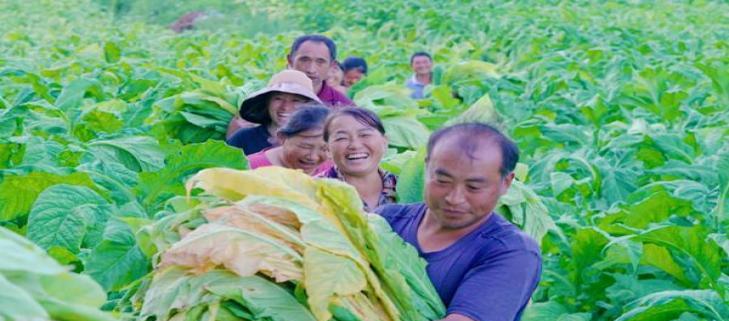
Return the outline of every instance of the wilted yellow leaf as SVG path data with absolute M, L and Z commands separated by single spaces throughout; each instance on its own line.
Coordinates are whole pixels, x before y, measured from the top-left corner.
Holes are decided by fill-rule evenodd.
M 204 273 L 218 266 L 223 266 L 227 269 L 241 276 L 250 276 L 260 272 L 280 282 L 291 280 L 299 280 L 303 279 L 302 262 L 302 257 L 295 251 L 287 247 L 285 243 L 254 231 L 248 231 L 215 223 L 209 223 L 201 226 L 171 247 L 162 257 L 160 268 L 175 265 L 190 268 L 193 273 Z
M 317 319 L 323 321 L 331 319 L 332 315 L 329 310 L 329 304 L 339 296 L 344 296 L 356 294 L 365 289 L 367 285 L 367 281 L 364 274 L 359 268 L 356 263 L 348 258 L 330 253 L 311 247 L 306 249 L 304 255 L 305 259 L 304 264 L 305 273 L 304 282 L 307 292 L 309 305 L 312 312 Z
M 249 195 L 272 196 L 290 200 L 313 209 L 318 209 L 316 198 L 316 185 L 314 179 L 300 171 L 274 166 L 242 171 L 223 168 L 213 168 L 203 170 L 189 179 L 186 186 L 188 193 L 194 188 L 202 188 L 207 192 L 230 201 L 238 201 Z
M 232 226 L 244 230 L 259 233 L 281 241 L 294 250 L 299 253 L 303 253 L 304 244 L 300 234 L 296 228 L 289 225 L 283 225 L 263 215 L 258 211 L 265 211 L 268 213 L 276 213 L 275 217 L 279 218 L 290 215 L 293 216 L 293 222 L 291 219 L 285 220 L 291 223 L 299 223 L 295 215 L 282 209 L 269 206 L 258 205 L 254 208 L 248 208 L 239 204 L 232 206 L 228 206 L 212 209 L 206 212 L 205 216 L 209 221 L 224 225 Z M 299 225 L 300 223 L 293 226 Z

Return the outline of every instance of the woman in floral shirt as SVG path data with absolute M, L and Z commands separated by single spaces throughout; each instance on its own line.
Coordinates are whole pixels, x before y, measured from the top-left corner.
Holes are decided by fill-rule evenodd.
M 396 202 L 396 188 L 397 180 L 396 176 L 380 168 L 379 163 L 386 151 L 388 142 L 383 125 L 377 115 L 367 109 L 361 108 L 348 107 L 339 110 L 330 115 L 324 125 L 324 139 L 327 143 L 335 166 L 318 176 L 338 179 L 346 182 L 355 187 L 362 200 L 365 211 L 370 211 L 379 206 Z

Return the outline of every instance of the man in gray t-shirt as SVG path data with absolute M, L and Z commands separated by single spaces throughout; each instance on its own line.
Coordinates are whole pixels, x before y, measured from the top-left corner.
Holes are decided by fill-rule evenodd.
M 406 86 L 411 90 L 411 98 L 418 99 L 422 99 L 424 96 L 424 88 L 428 85 L 432 83 L 432 75 L 433 63 L 432 58 L 427 52 L 416 52 L 411 56 L 410 61 L 411 66 L 414 73 L 406 82 Z
M 447 314 L 444 321 L 471 321 L 518 320 L 537 286 L 541 272 L 541 259 L 539 247 L 533 239 L 493 211 L 500 196 L 506 193 L 514 177 L 513 170 L 518 160 L 518 147 L 497 130 L 487 125 L 475 123 L 466 123 L 443 128 L 432 135 L 427 146 L 426 171 L 424 194 L 425 203 L 402 205 L 386 205 L 376 210 L 404 240 L 414 246 L 428 263 L 427 273 L 447 308 Z

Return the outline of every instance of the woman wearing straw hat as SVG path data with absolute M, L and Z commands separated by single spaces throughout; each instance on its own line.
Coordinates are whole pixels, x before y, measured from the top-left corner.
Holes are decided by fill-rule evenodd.
M 266 87 L 250 95 L 241 105 L 239 113 L 244 120 L 260 125 L 253 127 L 240 129 L 227 140 L 228 144 L 242 149 L 246 155 L 252 154 L 277 144 L 275 139 L 277 130 L 285 124 L 290 115 L 301 105 L 311 102 L 322 103 L 313 92 L 312 82 L 304 73 L 293 70 L 284 70 L 273 76 Z

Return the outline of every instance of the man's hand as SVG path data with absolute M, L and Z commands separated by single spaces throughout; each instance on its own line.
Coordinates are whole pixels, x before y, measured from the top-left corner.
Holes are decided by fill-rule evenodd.
M 468 317 L 458 314 L 449 314 L 443 319 L 439 321 L 477 321 Z

